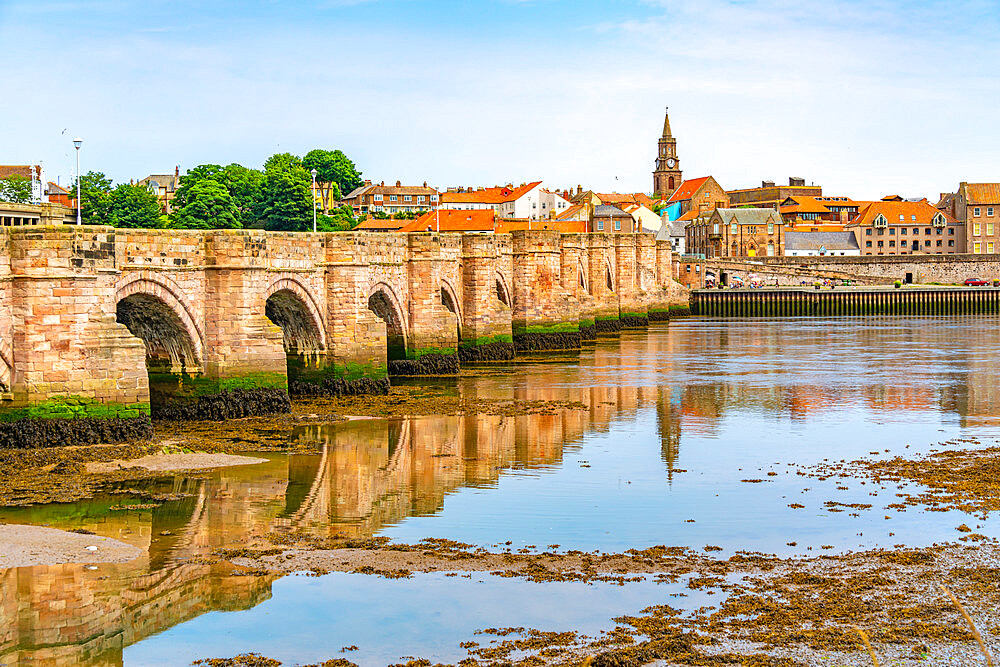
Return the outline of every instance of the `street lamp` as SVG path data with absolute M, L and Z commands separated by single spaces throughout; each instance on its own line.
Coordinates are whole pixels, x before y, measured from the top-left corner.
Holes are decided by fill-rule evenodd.
M 82 199 L 80 165 L 80 150 L 82 143 L 82 139 L 78 137 L 72 140 L 76 150 L 77 172 L 77 213 L 76 224 L 81 225 L 81 203 Z
M 318 171 L 314 168 L 310 170 L 311 178 L 312 176 L 313 217 L 313 233 L 317 232 L 316 211 L 316 191 L 316 178 Z

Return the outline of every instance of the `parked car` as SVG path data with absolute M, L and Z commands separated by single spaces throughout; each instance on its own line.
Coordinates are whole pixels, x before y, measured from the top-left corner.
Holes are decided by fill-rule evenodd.
M 989 285 L 989 281 L 978 278 L 967 278 L 964 283 L 967 286 L 985 286 Z

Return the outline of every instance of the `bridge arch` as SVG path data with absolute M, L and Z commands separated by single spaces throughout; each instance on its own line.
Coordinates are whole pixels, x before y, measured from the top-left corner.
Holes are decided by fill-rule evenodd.
M 585 269 L 582 261 L 578 261 L 578 279 L 579 287 L 589 294 L 591 293 L 588 284 L 587 273 Z
M 497 299 L 509 307 L 512 307 L 511 294 L 507 281 L 499 271 L 496 274 L 495 282 Z
M 132 334 L 142 340 L 146 348 L 147 366 L 165 367 L 174 372 L 200 372 L 204 356 L 204 337 L 180 288 L 167 277 L 147 275 L 143 273 L 124 278 L 116 288 L 115 299 L 116 317 L 118 322 L 126 326 Z
M 327 349 L 326 330 L 320 310 L 314 298 L 307 288 L 294 278 L 283 277 L 274 281 L 264 293 L 265 305 L 265 316 L 282 329 L 286 354 L 304 354 L 320 352 Z
M 610 260 L 606 260 L 605 264 L 606 272 L 606 287 L 609 292 L 615 292 L 614 283 L 614 276 Z
M 407 328 L 406 312 L 402 307 L 400 300 L 391 286 L 384 282 L 379 282 L 374 284 L 369 291 L 368 300 L 368 308 L 385 322 L 387 334 L 387 355 L 389 360 L 405 359 L 407 338 Z

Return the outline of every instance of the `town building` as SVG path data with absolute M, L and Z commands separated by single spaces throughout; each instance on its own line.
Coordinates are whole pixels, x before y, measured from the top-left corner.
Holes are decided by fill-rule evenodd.
M 46 184 L 44 200 L 50 203 L 56 203 L 74 209 L 76 208 L 76 200 L 72 197 L 69 189 L 65 188 L 58 184 L 50 181 Z
M 943 193 L 936 208 L 964 225 L 966 236 L 965 252 L 977 254 L 993 254 L 1000 251 L 1000 183 L 975 183 L 961 182 L 956 193 Z
M 664 201 L 660 216 L 666 216 L 668 220 L 674 220 L 691 211 L 700 212 L 708 211 L 718 208 L 725 208 L 729 206 L 729 199 L 727 193 L 717 181 L 711 176 L 706 176 L 685 181 L 680 184 L 668 199 Z
M 626 233 L 641 231 L 638 224 L 630 214 L 614 206 L 603 204 L 595 207 L 587 229 L 588 232 L 596 232 L 613 233 L 617 232 Z
M 48 201 L 45 195 L 45 180 L 44 169 L 42 165 L 0 165 L 0 180 L 4 180 L 16 176 L 26 179 L 31 182 L 31 203 L 44 203 Z
M 495 234 L 497 223 L 496 211 L 490 210 L 469 210 L 443 209 L 429 211 L 399 228 L 398 232 L 454 232 L 488 234 Z
M 76 213 L 75 209 L 56 203 L 45 202 L 30 204 L 21 204 L 6 202 L 0 202 L 0 226 L 7 227 L 71 224 L 76 222 Z
M 788 186 L 777 186 L 774 181 L 763 181 L 761 187 L 728 191 L 729 205 L 734 207 L 749 206 L 761 208 L 766 207 L 777 210 L 782 203 L 790 197 L 802 196 L 807 197 L 822 197 L 822 187 L 813 185 L 806 186 L 804 178 L 790 177 Z
M 667 108 L 661 137 L 658 141 L 657 154 L 653 176 L 653 188 L 654 198 L 668 199 L 680 185 L 683 181 L 682 171 L 677 151 L 677 143 L 672 134 L 669 118 L 669 109 Z
M 593 213 L 595 207 L 601 205 L 612 205 L 623 209 L 630 205 L 640 205 L 652 209 L 655 205 L 654 200 L 644 193 L 599 193 L 592 190 L 584 190 L 578 184 L 576 193 L 570 192 L 564 194 L 572 204 L 584 207 L 588 219 Z
M 688 254 L 701 254 L 708 258 L 721 257 L 734 257 L 781 256 L 783 252 L 784 231 L 781 217 L 776 210 L 769 208 L 716 208 L 707 215 L 703 213 L 687 224 L 685 245 Z
M 796 195 L 787 198 L 781 202 L 778 209 L 789 230 L 821 232 L 826 231 L 842 231 L 845 224 L 856 218 L 862 206 L 868 203 L 855 201 L 845 197 L 808 196 Z
M 156 196 L 160 204 L 161 211 L 168 215 L 172 213 L 172 202 L 180 184 L 181 176 L 179 173 L 179 166 L 176 165 L 174 174 L 152 174 L 138 181 L 138 185 L 146 186 L 148 190 Z
M 540 181 L 515 186 L 511 184 L 486 188 L 462 188 L 450 189 L 441 195 L 441 206 L 446 209 L 465 210 L 494 210 L 500 218 L 521 218 L 533 220 L 548 218 L 553 211 L 557 212 L 569 209 L 572 204 L 559 194 L 542 189 Z
M 661 225 L 655 236 L 656 241 L 669 241 L 672 252 L 683 255 L 686 254 L 686 246 L 685 239 L 686 233 L 685 226 L 689 220 L 684 220 L 680 219 L 673 221 L 669 221 L 664 217 L 660 217 Z
M 908 201 L 896 196 L 889 196 L 880 201 L 869 203 L 862 208 L 855 220 L 845 225 L 845 229 L 854 232 L 863 255 L 957 254 L 965 252 L 967 240 L 965 224 L 933 206 L 925 199 L 918 201 Z M 994 241 L 988 241 L 989 252 L 996 252 L 997 247 Z
M 638 226 L 638 231 L 655 232 L 661 227 L 662 222 L 660 216 L 648 207 L 638 204 L 626 204 L 619 207 L 632 216 L 634 221 Z
M 589 215 L 588 210 L 584 205 L 578 204 L 572 204 L 571 206 L 560 214 L 556 216 L 555 221 L 578 221 L 589 222 Z
M 851 231 L 798 231 L 786 230 L 784 234 L 784 256 L 860 256 L 861 252 L 856 235 Z
M 403 186 L 399 180 L 393 185 L 386 186 L 384 181 L 376 185 L 367 179 L 363 185 L 357 188 L 342 199 L 341 203 L 351 207 L 355 216 L 365 216 L 381 213 L 392 215 L 400 213 L 419 213 L 437 208 L 439 196 L 437 189 L 428 186 L 426 182 L 421 186 Z

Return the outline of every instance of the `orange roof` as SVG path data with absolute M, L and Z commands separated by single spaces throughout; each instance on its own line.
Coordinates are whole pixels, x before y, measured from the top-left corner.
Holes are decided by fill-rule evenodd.
M 858 216 L 854 221 L 847 223 L 845 227 L 863 227 L 872 225 L 877 215 L 882 214 L 890 225 L 930 225 L 935 215 L 940 214 L 944 216 L 947 224 L 958 224 L 955 219 L 923 200 L 918 202 L 896 201 L 881 201 L 869 203 L 860 210 Z
M 21 176 L 30 180 L 32 177 L 32 172 L 40 173 L 40 167 L 33 165 L 0 165 L 0 179 L 6 179 L 12 176 Z
M 484 188 L 473 191 L 459 192 L 446 192 L 441 194 L 441 203 L 476 203 L 497 204 L 517 200 L 532 189 L 541 184 L 541 180 L 516 187 L 509 185 L 502 187 Z
M 697 218 L 699 212 L 695 210 L 690 210 L 679 217 L 676 221 L 686 222 L 693 220 Z
M 396 219 L 385 219 L 369 218 L 358 225 L 353 229 L 363 231 L 379 231 L 388 230 L 397 231 L 411 222 L 410 220 Z
M 400 232 L 446 231 L 451 232 L 494 232 L 496 224 L 496 214 L 492 209 L 486 210 L 461 210 L 439 209 L 441 210 L 428 212 L 399 229 Z
M 583 209 L 583 205 L 574 205 L 567 209 L 557 216 L 556 215 L 556 220 L 566 220 L 570 219 L 579 214 Z
M 650 208 L 654 205 L 651 198 L 643 193 L 593 193 L 605 204 L 615 205 L 624 204 L 636 204 L 646 206 Z
M 513 231 L 530 229 L 534 231 L 541 230 L 558 231 L 562 233 L 583 233 L 587 232 L 587 221 L 583 220 L 549 220 L 529 221 L 525 219 L 497 219 L 496 233 L 509 233 Z
M 707 181 L 711 177 L 702 177 L 683 181 L 667 202 L 670 203 L 687 200 L 691 199 L 695 194 Z
M 1000 203 L 1000 183 L 968 183 L 966 186 L 968 204 L 995 204 Z

